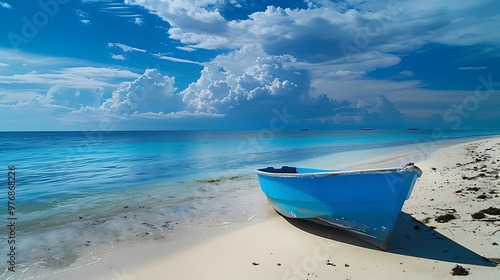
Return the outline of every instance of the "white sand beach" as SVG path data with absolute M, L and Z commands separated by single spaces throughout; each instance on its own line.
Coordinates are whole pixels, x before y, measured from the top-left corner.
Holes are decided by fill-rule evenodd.
M 342 231 L 303 221 L 286 219 L 276 213 L 266 201 L 263 193 L 260 213 L 264 218 L 251 220 L 247 223 L 220 227 L 199 238 L 134 249 L 107 256 L 93 264 L 47 276 L 51 279 L 186 279 L 218 279 L 223 280 L 248 279 L 452 279 L 452 268 L 460 264 L 469 274 L 459 279 L 499 279 L 500 267 L 495 265 L 500 259 L 500 215 L 494 211 L 500 207 L 500 136 L 442 148 L 433 153 L 423 161 L 414 163 L 425 172 L 418 180 L 410 198 L 405 204 L 389 247 L 387 251 L 382 251 Z

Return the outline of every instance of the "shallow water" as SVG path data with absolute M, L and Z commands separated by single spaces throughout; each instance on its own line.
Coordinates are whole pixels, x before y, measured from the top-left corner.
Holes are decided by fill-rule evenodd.
M 95 261 L 102 256 L 122 249 L 154 242 L 174 241 L 180 238 L 193 238 L 204 234 L 212 228 L 233 223 L 242 223 L 254 218 L 264 218 L 258 212 L 267 201 L 260 191 L 253 169 L 262 167 L 305 164 L 328 168 L 336 166 L 346 167 L 375 162 L 381 165 L 421 159 L 444 142 L 455 141 L 499 133 L 499 131 L 447 131 L 445 136 L 436 137 L 431 131 L 290 131 L 286 132 L 252 131 L 167 131 L 163 132 L 24 132 L 0 133 L 0 158 L 5 169 L 3 181 L 7 183 L 7 166 L 16 166 L 16 198 L 15 202 L 16 234 L 16 274 L 0 273 L 0 278 L 16 276 L 22 279 L 43 275 L 57 269 L 65 269 Z M 9 219 L 7 189 L 0 195 L 0 220 L 7 225 Z M 0 228 L 0 244 L 7 245 L 7 227 Z M 5 261 L 1 261 L 0 271 L 6 270 Z

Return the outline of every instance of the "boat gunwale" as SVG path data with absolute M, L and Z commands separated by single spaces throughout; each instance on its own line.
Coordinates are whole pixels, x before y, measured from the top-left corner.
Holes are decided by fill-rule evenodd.
M 404 167 L 394 168 L 363 169 L 357 170 L 333 170 L 331 171 L 327 170 L 319 172 L 290 173 L 266 172 L 259 169 L 255 170 L 258 175 L 262 175 L 271 177 L 294 178 L 305 177 L 303 178 L 312 177 L 327 177 L 347 175 L 367 174 L 387 173 L 387 174 L 396 172 L 397 173 L 412 171 L 414 171 L 420 176 L 422 175 L 423 171 L 418 167 L 412 164 L 410 165 L 405 165 Z

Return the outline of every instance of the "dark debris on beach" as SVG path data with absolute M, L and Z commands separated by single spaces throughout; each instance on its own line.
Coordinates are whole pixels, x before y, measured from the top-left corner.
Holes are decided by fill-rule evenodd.
M 194 182 L 199 183 L 205 183 L 217 185 L 225 181 L 232 180 L 244 179 L 247 177 L 244 175 L 235 175 L 231 176 L 222 176 L 218 178 L 210 179 L 194 179 Z
M 500 214 L 500 208 L 490 207 L 489 208 L 481 210 L 475 213 L 471 214 L 472 218 L 478 220 L 490 222 L 500 221 L 500 219 L 495 218 L 491 218 L 486 215 L 487 214 L 493 216 L 499 216 Z
M 478 145 L 470 145 L 467 149 L 471 160 L 465 163 L 456 163 L 456 166 L 465 172 L 461 176 L 465 182 L 472 181 L 468 184 L 474 184 L 471 186 L 466 186 L 455 191 L 454 193 L 461 196 L 469 196 L 474 200 L 481 203 L 488 200 L 494 199 L 499 197 L 498 192 L 498 187 L 500 183 L 495 183 L 500 177 L 500 167 L 498 163 L 500 160 L 492 157 L 490 151 L 494 151 L 494 148 L 487 148 L 482 152 L 478 150 Z M 500 208 L 491 207 L 471 214 L 472 219 L 476 221 L 491 222 L 500 221 L 497 217 L 491 217 L 494 216 L 500 215 Z M 446 217 L 439 216 L 440 220 L 446 221 Z
M 455 276 L 465 276 L 469 275 L 469 269 L 467 269 L 459 265 L 457 265 L 453 268 L 452 269 L 452 275 Z
M 435 218 L 435 221 L 439 223 L 444 223 L 448 222 L 457 218 L 455 215 L 451 214 L 448 213 L 448 214 L 441 215 Z
M 196 181 L 194 182 L 201 183 L 206 183 L 217 184 L 221 182 L 221 179 L 206 179 L 200 180 L 202 179 L 198 179 L 193 181 Z
M 475 219 L 482 219 L 486 217 L 486 215 L 485 214 L 481 212 L 479 212 L 471 214 L 472 218 Z
M 489 208 L 481 210 L 480 212 L 491 215 L 500 215 L 500 208 L 490 207 Z

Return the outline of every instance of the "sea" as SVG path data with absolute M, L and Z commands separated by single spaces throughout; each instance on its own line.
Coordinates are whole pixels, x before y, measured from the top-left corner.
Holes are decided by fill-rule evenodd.
M 35 279 L 58 271 L 74 269 L 100 261 L 105 256 L 129 249 L 185 239 L 199 238 L 213 229 L 265 218 L 266 200 L 260 189 L 254 169 L 269 166 L 304 166 L 316 168 L 350 168 L 403 166 L 407 161 L 422 161 L 433 151 L 444 145 L 469 141 L 500 134 L 500 130 L 346 130 L 316 131 L 310 130 L 276 131 L 264 129 L 255 131 L 112 131 L 30 132 L 0 132 L 0 224 L 0 279 Z

